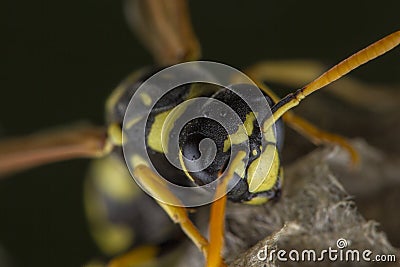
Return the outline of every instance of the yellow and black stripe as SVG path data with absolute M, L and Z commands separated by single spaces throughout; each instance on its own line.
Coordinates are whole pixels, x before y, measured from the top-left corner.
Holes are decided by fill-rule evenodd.
M 283 141 L 283 126 L 281 120 L 276 123 L 277 133 L 264 133 L 267 145 L 262 147 L 262 134 L 255 115 L 244 100 L 230 90 L 214 85 L 202 83 L 195 83 L 182 85 L 166 93 L 161 99 L 154 103 L 151 95 L 146 92 L 140 96 L 143 105 L 149 106 L 154 105 L 146 123 L 146 144 L 149 157 L 153 164 L 161 175 L 176 184 L 187 186 L 204 185 L 216 180 L 229 160 L 233 145 L 240 148 L 248 140 L 251 152 L 246 156 L 247 165 L 243 164 L 240 182 L 233 189 L 229 194 L 230 200 L 238 202 L 260 203 L 279 195 L 282 174 L 280 164 L 280 152 Z M 191 110 L 190 105 L 181 105 L 179 110 L 171 113 L 174 108 L 187 100 L 192 99 L 199 96 L 208 97 L 224 103 L 234 110 L 242 121 L 242 125 L 230 125 L 227 130 L 214 120 L 206 118 L 197 118 L 190 121 L 183 127 L 179 137 L 179 146 L 180 150 L 178 154 L 181 169 L 174 167 L 167 159 L 165 155 L 170 146 L 169 141 L 169 136 L 175 125 L 180 125 L 181 115 Z M 121 155 L 121 127 L 124 114 L 130 99 L 144 80 L 151 76 L 153 72 L 143 72 L 134 74 L 120 85 L 107 103 L 109 130 L 110 136 L 116 146 L 116 152 Z M 213 161 L 206 169 L 196 172 L 189 172 L 187 164 L 191 164 L 200 157 L 199 144 L 204 138 L 210 138 L 216 144 L 217 152 Z M 130 160 L 133 166 L 143 163 L 148 164 L 138 155 L 134 155 Z M 144 118 L 136 117 L 131 121 L 125 122 L 127 127 L 132 127 Z M 275 104 L 268 95 L 264 94 L 265 99 L 271 107 Z M 202 108 L 205 114 L 211 108 L 205 104 Z M 243 84 L 238 89 L 246 92 L 247 85 Z M 129 140 L 136 136 L 127 136 Z M 254 98 L 254 102 L 260 101 Z M 160 136 L 163 131 L 164 137 Z M 272 167 L 267 169 L 267 165 Z

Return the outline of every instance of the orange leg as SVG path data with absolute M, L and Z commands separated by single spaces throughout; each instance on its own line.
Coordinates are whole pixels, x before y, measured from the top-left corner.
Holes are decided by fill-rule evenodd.
M 210 222 L 210 244 L 208 250 L 208 256 L 207 260 L 206 267 L 212 267 L 227 266 L 223 262 L 221 256 L 222 251 L 224 243 L 224 223 L 225 217 L 224 217 L 227 198 L 225 194 L 224 196 L 214 202 L 211 207 Z M 219 187 L 218 186 L 219 190 L 224 190 L 226 186 L 222 185 L 223 181 Z
M 239 152 L 234 159 L 225 174 L 222 176 L 216 190 L 215 196 L 223 196 L 220 198 L 215 200 L 211 206 L 210 223 L 209 227 L 210 229 L 210 243 L 208 249 L 208 255 L 206 265 L 206 267 L 222 267 L 226 266 L 221 257 L 223 247 L 224 243 L 224 233 L 225 211 L 226 204 L 227 198 L 226 194 L 228 182 L 233 178 L 234 172 L 236 168 L 240 164 L 242 160 L 245 156 L 245 152 Z
M 158 253 L 158 248 L 153 246 L 143 246 L 134 249 L 120 256 L 113 258 L 107 265 L 107 267 L 129 267 L 142 266 L 145 264 L 147 265 L 156 260 L 156 257 Z
M 173 222 L 179 224 L 181 228 L 203 254 L 207 259 L 208 242 L 202 235 L 196 227 L 189 218 L 187 213 L 187 209 L 181 206 L 175 206 L 171 205 L 158 201 L 157 202 L 164 210 L 169 216 Z M 168 189 L 165 184 L 161 183 L 162 179 L 156 174 L 148 167 L 143 164 L 135 167 L 134 172 L 135 177 L 140 180 L 141 184 L 157 199 L 162 199 L 167 202 L 172 203 L 179 203 L 180 201 Z
M 310 140 L 315 144 L 318 145 L 323 143 L 327 143 L 336 144 L 347 150 L 351 158 L 353 165 L 357 165 L 360 159 L 358 152 L 354 148 L 347 140 L 347 139 L 339 135 L 327 132 L 320 129 L 315 126 L 303 118 L 296 115 L 292 112 L 287 112 L 283 117 L 284 121 L 292 128 Z
M 221 258 L 221 253 L 223 245 L 224 218 L 226 199 L 225 195 L 213 203 L 211 208 L 210 225 L 210 244 L 202 235 L 196 227 L 188 217 L 187 209 L 183 207 L 171 205 L 158 201 L 157 202 L 169 216 L 173 222 L 179 224 L 181 228 L 203 254 L 207 262 L 208 266 L 223 267 L 227 266 Z M 169 202 L 178 203 L 179 201 L 165 186 L 162 181 L 150 168 L 143 164 L 135 166 L 134 174 L 141 182 L 144 187 L 155 197 Z M 109 267 L 118 267 L 137 266 L 134 264 L 149 262 L 154 258 L 157 253 L 156 247 L 143 247 L 131 251 L 115 258 L 109 262 Z M 221 193 L 226 192 L 226 187 L 233 174 L 234 169 L 232 167 L 225 176 L 221 177 L 221 181 L 217 187 L 216 195 L 224 195 Z M 231 163 L 235 167 L 244 156 L 244 153 L 240 153 L 238 157 Z

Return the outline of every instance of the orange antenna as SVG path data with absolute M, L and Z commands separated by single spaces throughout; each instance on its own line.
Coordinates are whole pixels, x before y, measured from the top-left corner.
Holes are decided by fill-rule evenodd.
M 263 129 L 265 132 L 274 121 L 276 121 L 286 112 L 299 104 L 305 97 L 338 79 L 351 71 L 373 59 L 386 53 L 400 44 L 400 31 L 396 31 L 374 43 L 344 60 L 327 71 L 307 85 L 293 93 L 288 95 L 282 99 L 272 108 L 273 116 L 273 122 L 270 118 L 264 122 Z

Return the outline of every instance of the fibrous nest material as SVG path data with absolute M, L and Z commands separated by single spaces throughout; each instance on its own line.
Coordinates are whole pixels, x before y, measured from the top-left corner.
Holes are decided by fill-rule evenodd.
M 387 236 L 379 227 L 379 222 L 365 219 L 357 207 L 357 198 L 352 195 L 366 196 L 369 190 L 373 192 L 383 188 L 388 184 L 392 187 L 399 187 L 398 166 L 397 161 L 389 161 L 378 151 L 369 146 L 364 141 L 357 140 L 352 142 L 359 152 L 361 157 L 361 164 L 355 167 L 350 165 L 347 154 L 339 148 L 331 148 L 318 149 L 285 168 L 284 190 L 280 200 L 260 206 L 253 206 L 228 203 L 226 215 L 226 228 L 224 257 L 229 266 L 316 266 L 377 266 L 396 266 L 396 262 L 379 263 L 366 261 L 361 257 L 364 250 L 371 250 L 371 255 L 367 258 L 374 259 L 375 255 L 385 255 L 392 257 L 400 258 L 399 250 L 393 247 L 389 241 Z M 342 256 L 342 260 L 330 258 L 326 254 L 322 261 L 306 260 L 302 260 L 301 255 L 304 250 L 312 250 L 316 252 L 316 257 L 321 259 L 320 252 L 330 248 L 338 251 L 336 255 L 344 254 L 349 250 L 357 250 L 359 254 L 359 261 L 352 260 L 352 256 Z M 183 260 L 185 266 L 203 266 L 203 261 L 194 250 L 187 253 Z M 277 259 L 276 254 L 278 250 L 283 250 L 287 253 L 284 258 L 289 260 L 282 262 Z M 275 249 L 275 257 L 269 258 L 271 254 L 265 255 L 265 251 L 270 252 Z M 296 258 L 296 253 L 292 253 L 292 260 L 288 254 L 291 250 L 296 250 L 300 256 Z M 341 250 L 338 246 L 338 242 L 345 242 L 346 247 Z M 393 220 L 399 220 L 393 210 Z

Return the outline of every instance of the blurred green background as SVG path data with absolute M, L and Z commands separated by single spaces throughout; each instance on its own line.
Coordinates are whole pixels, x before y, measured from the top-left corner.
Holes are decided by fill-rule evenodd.
M 0 4 L 0 138 L 30 133 L 38 130 L 82 120 L 102 124 L 104 101 L 116 85 L 131 71 L 152 63 L 152 59 L 126 25 L 122 10 L 122 2 L 107 0 L 55 1 L 45 0 L 27 1 L 2 0 Z M 264 59 L 293 59 L 300 58 L 317 59 L 331 65 L 385 35 L 400 28 L 400 1 L 337 0 L 333 1 L 213 1 L 190 1 L 194 27 L 202 43 L 204 59 L 219 61 L 240 68 Z M 82 206 L 82 183 L 89 160 L 73 160 L 34 169 L 0 181 L 0 258 L 3 250 L 7 252 L 10 266 L 78 266 L 99 253 L 89 235 Z M 393 52 L 354 72 L 354 76 L 359 77 L 366 81 L 388 83 L 399 83 L 400 66 L 398 49 Z

